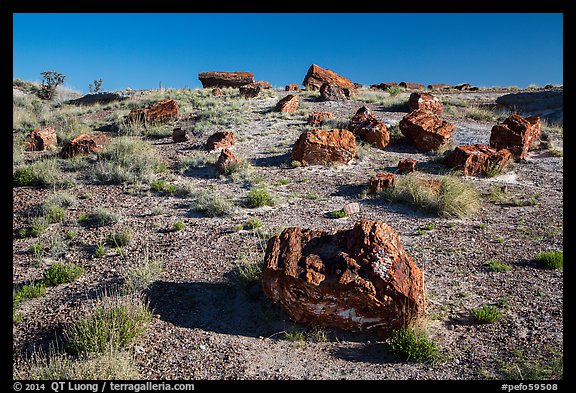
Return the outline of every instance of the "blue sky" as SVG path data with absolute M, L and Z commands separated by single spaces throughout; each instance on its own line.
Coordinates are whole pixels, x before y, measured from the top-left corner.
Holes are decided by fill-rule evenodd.
M 445 13 L 402 14 L 398 13 L 252 13 L 248 14 L 170 13 L 70 13 L 50 14 L 14 13 L 13 18 L 13 77 L 33 81 L 40 81 L 42 71 L 57 71 L 67 76 L 65 86 L 88 94 L 88 85 L 96 79 L 103 79 L 102 90 L 158 88 L 160 80 L 165 87 L 184 88 L 201 87 L 197 73 L 205 71 L 252 71 L 256 80 L 266 80 L 276 87 L 292 83 L 301 84 L 309 66 L 313 63 L 332 70 L 356 82 L 368 85 L 382 82 L 401 81 L 456 84 L 465 82 L 478 86 L 527 86 L 563 83 L 563 15 L 559 13 L 467 13 L 463 14 Z

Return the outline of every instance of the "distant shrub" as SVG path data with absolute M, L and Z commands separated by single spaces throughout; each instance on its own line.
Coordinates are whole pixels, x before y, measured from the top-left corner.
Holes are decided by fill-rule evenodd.
M 98 93 L 100 89 L 103 82 L 102 79 L 98 79 L 100 80 L 94 80 L 93 83 L 89 84 L 89 89 L 90 93 Z
M 102 226 L 111 225 L 119 221 L 120 219 L 119 215 L 103 207 L 95 207 L 90 214 L 80 216 L 79 221 L 84 224 L 90 226 Z
M 239 286 L 241 290 L 249 296 L 251 295 L 250 290 L 254 285 L 258 283 L 261 278 L 263 266 L 261 261 L 257 260 L 252 260 L 248 261 L 237 261 L 232 270 L 230 274 L 231 279 Z
M 43 214 L 46 218 L 49 224 L 50 223 L 56 223 L 63 222 L 65 217 L 65 209 L 62 207 L 57 206 L 48 204 L 48 205 L 43 206 Z
M 17 169 L 13 174 L 13 182 L 14 186 L 31 186 L 35 185 L 36 177 L 35 179 L 33 168 L 29 166 L 25 166 Z
M 168 183 L 164 180 L 158 180 L 151 183 L 150 184 L 150 189 L 153 191 L 163 193 L 172 194 L 176 192 L 178 187 L 174 184 L 170 184 Z
M 328 212 L 330 213 L 328 215 L 332 218 L 338 219 L 339 218 L 343 218 L 347 216 L 345 212 L 341 210 L 337 210 L 337 211 Z
M 488 161 L 483 171 L 484 176 L 488 177 L 489 178 L 497 176 L 502 173 L 502 168 L 497 164 L 490 161 Z
M 495 117 L 494 113 L 488 110 L 473 106 L 466 108 L 464 115 L 465 118 L 480 121 L 490 122 L 495 121 Z
M 77 198 L 73 195 L 66 192 L 61 191 L 53 194 L 44 201 L 43 206 L 56 206 L 64 208 L 76 207 L 77 203 Z
M 29 247 L 29 251 L 35 256 L 37 257 L 41 256 L 45 249 L 45 246 L 41 243 L 34 243 Z
M 31 224 L 29 228 L 27 230 L 27 234 L 28 236 L 37 237 L 47 229 L 50 223 L 50 222 L 46 217 L 42 216 L 37 216 L 39 217 L 33 217 L 31 220 Z
M 53 71 L 46 71 L 41 73 L 42 79 L 40 90 L 38 93 L 38 97 L 45 100 L 52 100 L 55 95 L 57 87 L 63 83 L 66 77 L 66 76 L 60 73 Z
M 45 296 L 46 292 L 44 283 L 40 282 L 36 283 L 28 284 L 22 286 L 15 292 L 13 292 L 13 300 L 14 308 L 18 308 L 24 300 Z
M 94 255 L 96 258 L 100 258 L 104 256 L 106 253 L 106 248 L 104 247 L 105 246 L 101 244 L 97 246 L 94 251 Z
M 74 180 L 66 176 L 64 176 L 60 169 L 56 158 L 45 158 L 28 165 L 26 165 L 16 169 L 13 173 L 13 186 L 25 186 L 48 187 L 61 189 L 72 188 L 75 184 Z
M 392 97 L 396 96 L 404 90 L 401 87 L 397 86 L 391 86 L 393 87 L 390 87 L 386 90 Z
M 15 379 L 38 380 L 136 380 L 141 378 L 134 361 L 133 355 L 128 351 L 108 350 L 101 354 L 89 356 L 73 357 L 65 353 L 58 352 L 51 347 L 47 355 L 40 351 L 34 353 L 30 360 L 25 361 L 24 365 L 19 369 L 14 370 Z
M 262 221 L 256 218 L 255 218 L 248 220 L 245 226 L 246 227 L 250 229 L 254 229 L 258 228 L 262 226 Z
M 535 262 L 541 265 L 551 269 L 558 269 L 563 267 L 563 251 L 553 250 L 551 251 L 547 251 L 539 253 L 535 258 Z
M 217 160 L 217 156 L 206 152 L 196 152 L 186 156 L 182 158 L 178 164 L 178 170 L 181 174 L 193 168 L 197 168 L 215 164 Z
M 297 330 L 286 330 L 288 331 L 284 331 L 283 336 L 285 340 L 292 341 L 299 343 L 304 343 L 306 339 L 306 336 L 304 332 Z
M 134 263 L 124 267 L 121 271 L 121 276 L 123 280 L 122 289 L 123 293 L 133 294 L 144 291 L 149 288 L 152 283 L 157 280 L 159 276 L 163 271 L 161 262 L 158 260 L 150 258 L 147 248 L 141 256 L 136 256 Z

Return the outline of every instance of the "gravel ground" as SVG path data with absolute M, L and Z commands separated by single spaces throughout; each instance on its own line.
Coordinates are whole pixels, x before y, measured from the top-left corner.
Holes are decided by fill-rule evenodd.
M 393 171 L 401 158 L 417 159 L 419 172 L 436 177 L 443 169 L 433 155 L 420 153 L 407 143 L 398 140 L 384 150 L 361 146 L 360 156 L 348 165 L 328 167 L 291 167 L 290 154 L 292 145 L 305 126 L 302 118 L 264 113 L 287 93 L 279 92 L 277 97 L 251 99 L 245 122 L 234 130 L 239 138 L 233 153 L 251 160 L 253 176 L 261 175 L 278 202 L 273 206 L 251 209 L 241 207 L 231 217 L 205 217 L 190 212 L 188 200 L 149 192 L 137 193 L 119 185 L 103 185 L 81 180 L 69 193 L 81 198 L 78 205 L 67 214 L 75 219 L 50 226 L 43 237 L 75 230 L 79 235 L 68 243 L 62 259 L 85 267 L 85 273 L 78 281 L 48 289 L 46 296 L 26 302 L 22 307 L 23 321 L 13 325 L 14 365 L 36 348 L 48 346 L 67 324 L 77 320 L 106 287 L 118 282 L 121 267 L 146 249 L 163 263 L 164 272 L 146 293 L 155 318 L 134 344 L 136 365 L 143 379 L 208 379 L 259 380 L 284 379 L 439 380 L 504 379 L 512 377 L 502 370 L 521 368 L 524 363 L 543 364 L 554 357 L 563 357 L 563 270 L 543 269 L 531 261 L 539 251 L 563 248 L 563 158 L 550 156 L 545 150 L 533 150 L 525 161 L 514 163 L 508 173 L 492 178 L 466 178 L 484 195 L 494 186 L 507 186 L 509 197 L 537 197 L 537 204 L 528 207 L 490 203 L 486 197 L 479 215 L 469 219 L 446 219 L 418 211 L 406 205 L 386 203 L 381 197 L 360 195 L 371 175 L 381 170 Z M 286 340 L 282 332 L 298 329 L 311 333 L 313 328 L 295 325 L 255 287 L 249 297 L 229 280 L 229 274 L 240 254 L 259 258 L 259 238 L 250 230 L 233 229 L 251 218 L 258 218 L 272 234 L 289 225 L 333 231 L 352 227 L 355 219 L 366 218 L 385 222 L 397 231 L 407 251 L 424 272 L 427 303 L 425 325 L 430 335 L 444 350 L 446 357 L 436 364 L 401 362 L 388 353 L 382 337 L 325 329 L 323 338 L 301 342 Z M 27 224 L 32 209 L 43 201 L 52 190 L 27 187 L 13 187 L 13 282 L 16 286 L 39 278 L 52 259 L 37 259 L 27 250 L 38 239 L 20 238 L 17 232 Z M 173 143 L 171 138 L 150 140 L 164 159 L 175 183 L 190 181 L 198 188 L 214 187 L 219 193 L 228 194 L 241 201 L 247 190 L 245 183 L 215 176 L 211 166 L 180 174 L 170 169 L 185 155 L 201 149 L 207 135 L 198 135 L 183 143 Z M 488 143 L 492 122 L 481 122 L 453 116 L 443 116 L 456 125 L 455 144 Z M 93 248 L 108 234 L 122 225 L 136 230 L 135 238 L 120 255 L 113 251 L 101 258 L 93 258 Z M 122 222 L 107 227 L 88 228 L 76 225 L 76 219 L 96 206 L 103 206 L 122 216 Z M 358 101 L 323 102 L 301 95 L 306 110 L 334 111 L 337 119 L 349 119 L 363 103 Z M 500 302 L 508 304 L 503 317 L 496 324 L 475 324 L 469 313 L 476 307 Z M 358 202 L 362 210 L 358 217 L 334 219 L 325 216 L 349 202 Z M 379 118 L 394 126 L 407 112 L 387 112 L 377 104 L 367 104 Z M 492 258 L 511 265 L 511 271 L 500 273 L 487 270 L 486 261 Z M 169 230 L 175 221 L 185 222 L 185 228 L 177 232 Z M 482 96 L 488 102 L 505 93 L 499 92 Z M 552 136 L 556 146 L 562 146 L 562 134 Z M 431 222 L 435 227 L 420 235 L 418 231 Z M 457 97 L 465 101 L 468 96 L 462 93 Z M 478 93 L 468 97 L 478 102 Z

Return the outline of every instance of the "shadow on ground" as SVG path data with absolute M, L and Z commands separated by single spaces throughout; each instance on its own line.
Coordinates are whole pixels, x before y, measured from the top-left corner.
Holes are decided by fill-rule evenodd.
M 234 287 L 223 282 L 177 282 L 157 281 L 149 289 L 148 296 L 153 313 L 158 314 L 160 319 L 180 327 L 210 331 L 220 333 L 253 337 L 266 336 L 274 333 L 274 326 L 279 318 L 270 307 L 269 302 L 260 296 L 253 298 L 246 296 Z
M 259 167 L 280 167 L 287 164 L 291 163 L 292 159 L 291 158 L 291 151 L 283 154 L 257 158 L 251 160 L 252 164 Z
M 152 312 L 159 315 L 159 319 L 180 327 L 194 329 L 200 329 L 217 333 L 253 337 L 267 337 L 279 339 L 284 339 L 283 333 L 287 331 L 296 331 L 313 332 L 316 327 L 302 325 L 292 322 L 282 309 L 270 301 L 261 290 L 260 284 L 256 284 L 246 292 L 234 285 L 223 282 L 177 282 L 157 281 L 148 289 L 148 298 Z M 325 329 L 331 341 L 364 342 L 377 339 L 373 334 L 348 332 L 332 329 Z M 366 355 L 362 355 L 359 349 L 357 355 L 353 349 L 348 353 L 341 352 L 342 357 L 370 357 L 373 351 L 374 358 L 383 359 L 378 350 L 368 351 Z
M 376 364 L 393 363 L 401 363 L 399 359 L 392 355 L 388 352 L 384 343 L 371 343 L 369 344 L 351 347 L 339 347 L 334 349 L 331 353 L 334 357 L 348 361 L 370 363 Z

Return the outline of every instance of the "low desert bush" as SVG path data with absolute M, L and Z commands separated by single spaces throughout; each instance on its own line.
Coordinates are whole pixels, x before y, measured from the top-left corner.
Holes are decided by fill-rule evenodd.
M 120 216 L 104 207 L 95 207 L 92 212 L 87 215 L 80 216 L 79 221 L 85 225 L 90 226 L 101 226 L 112 225 L 120 220 Z
M 485 109 L 474 106 L 466 108 L 464 115 L 465 118 L 480 121 L 491 122 L 495 121 L 495 116 L 493 112 Z
M 87 354 L 80 356 L 72 356 L 68 354 L 59 352 L 51 346 L 47 355 L 40 351 L 34 352 L 32 356 L 24 362 L 21 367 L 14 367 L 14 379 L 37 380 L 136 380 L 141 378 L 132 354 L 128 351 L 108 350 L 101 354 Z
M 133 236 L 133 232 L 130 228 L 124 227 L 108 235 L 107 240 L 107 244 L 113 247 L 118 247 L 122 248 L 128 245 L 132 240 Z
M 84 317 L 64 330 L 64 334 L 66 345 L 66 350 L 73 355 L 92 353 L 104 353 L 109 350 L 115 350 L 127 347 L 135 337 L 143 333 L 147 324 L 151 319 L 151 315 L 142 299 L 136 295 L 126 296 L 113 295 L 102 299 L 99 305 L 94 308 Z
M 499 320 L 503 316 L 500 310 L 497 306 L 484 304 L 479 308 L 472 310 L 472 314 L 478 323 L 483 324 L 489 324 L 494 323 Z
M 204 190 L 195 192 L 191 196 L 192 199 L 191 208 L 209 217 L 218 217 L 230 215 L 235 211 L 235 205 L 231 197 L 218 192 L 213 189 Z
M 60 284 L 73 282 L 83 274 L 84 270 L 81 266 L 76 265 L 72 263 L 66 263 L 56 262 L 44 271 L 42 281 L 45 285 L 50 286 L 55 286 Z
M 28 165 L 25 165 L 18 168 L 13 172 L 13 186 L 32 186 L 48 188 L 67 189 L 75 186 L 75 181 L 71 178 L 64 175 L 60 169 L 57 158 L 45 158 Z
M 97 180 L 118 184 L 131 183 L 149 183 L 154 180 L 155 174 L 162 172 L 166 168 L 162 161 L 151 145 L 147 142 L 137 138 L 122 136 L 113 139 L 111 143 L 98 155 L 98 161 L 95 165 L 94 170 L 94 175 Z
M 486 264 L 489 270 L 493 272 L 506 272 L 511 270 L 511 266 L 505 263 L 495 260 L 488 260 Z
M 161 261 L 157 259 L 151 258 L 149 252 L 146 248 L 141 255 L 137 255 L 130 264 L 123 267 L 120 273 L 121 277 L 123 280 L 122 289 L 122 293 L 129 294 L 133 294 L 145 291 L 149 288 L 151 284 L 157 280 L 163 270 Z
M 463 218 L 471 216 L 478 212 L 481 206 L 481 200 L 477 191 L 468 183 L 458 178 L 447 175 L 440 176 L 440 187 L 436 187 L 432 184 L 412 174 L 410 174 L 397 179 L 395 187 L 388 188 L 382 192 L 384 199 L 390 202 L 403 202 L 425 211 L 430 211 L 435 213 L 440 216 L 448 218 Z
M 266 186 L 258 185 L 254 187 L 247 193 L 246 198 L 248 207 L 255 208 L 265 206 L 271 206 L 275 204 L 275 202 L 273 198 L 265 187 Z
M 552 250 L 550 251 L 545 251 L 540 253 L 535 257 L 534 261 L 540 265 L 552 269 L 558 269 L 563 267 L 563 252 L 558 250 Z
M 429 338 L 425 330 L 411 327 L 407 327 L 394 330 L 387 342 L 388 348 L 391 353 L 405 361 L 420 362 L 424 362 L 429 363 L 438 361 L 441 357 L 441 352 L 439 347 L 436 342 Z

